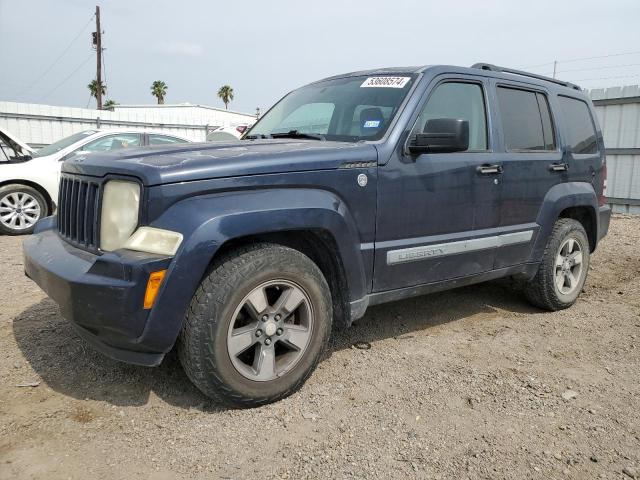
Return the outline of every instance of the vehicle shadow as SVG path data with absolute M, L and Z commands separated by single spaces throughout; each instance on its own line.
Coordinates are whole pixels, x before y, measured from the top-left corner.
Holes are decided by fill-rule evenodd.
M 502 279 L 488 282 L 370 307 L 364 317 L 356 322 L 349 328 L 337 332 L 333 335 L 331 348 L 329 353 L 352 347 L 357 343 L 366 348 L 377 340 L 406 337 L 417 331 L 428 330 L 443 324 L 447 324 L 477 316 L 500 316 L 497 312 L 504 311 L 508 313 L 523 314 L 539 313 L 541 310 L 529 304 L 510 279 Z
M 45 299 L 21 312 L 13 321 L 13 330 L 16 341 L 26 360 L 47 385 L 56 392 L 78 399 L 93 399 L 119 406 L 141 406 L 161 400 L 175 406 L 187 409 L 194 408 L 209 412 L 227 409 L 211 401 L 192 385 L 181 368 L 175 351 L 170 352 L 159 367 L 151 368 L 130 365 L 114 361 L 96 352 L 78 336 L 71 325 L 61 317 L 57 305 L 49 299 Z M 370 308 L 365 316 L 348 329 L 334 333 L 328 354 L 352 347 L 354 343 L 370 344 L 381 339 L 405 336 L 413 332 L 433 328 L 441 324 L 458 321 L 482 313 L 495 313 L 496 309 L 517 313 L 531 313 L 539 311 L 527 304 L 519 293 L 514 291 L 507 283 L 498 281 L 410 299 Z

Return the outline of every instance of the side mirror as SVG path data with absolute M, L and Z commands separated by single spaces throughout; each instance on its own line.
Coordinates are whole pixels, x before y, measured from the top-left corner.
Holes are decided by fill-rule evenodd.
M 434 153 L 445 153 L 465 151 L 469 148 L 469 123 L 467 120 L 448 118 L 441 118 L 428 120 L 425 125 L 423 132 L 415 134 L 411 139 L 408 146 L 409 150 L 412 154 Z

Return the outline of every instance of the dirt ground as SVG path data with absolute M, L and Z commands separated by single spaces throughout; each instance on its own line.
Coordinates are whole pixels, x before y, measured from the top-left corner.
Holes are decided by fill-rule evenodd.
M 573 308 L 556 314 L 535 310 L 505 280 L 371 308 L 358 325 L 334 337 L 330 354 L 300 392 L 276 404 L 252 410 L 228 410 L 210 402 L 189 383 L 173 353 L 156 369 L 124 365 L 103 357 L 78 338 L 54 305 L 22 272 L 20 239 L 0 236 L 0 478 L 147 479 L 193 478 L 200 479 L 284 478 L 555 479 L 639 479 L 640 460 L 640 218 L 618 216 L 593 259 L 584 293 Z M 368 351 L 352 347 L 356 342 L 370 342 Z

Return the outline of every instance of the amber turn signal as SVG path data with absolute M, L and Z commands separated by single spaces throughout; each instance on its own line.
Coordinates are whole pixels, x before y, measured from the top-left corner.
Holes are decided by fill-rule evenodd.
M 152 272 L 149 277 L 144 298 L 144 309 L 148 309 L 152 308 L 166 273 L 166 270 L 162 270 L 160 271 Z

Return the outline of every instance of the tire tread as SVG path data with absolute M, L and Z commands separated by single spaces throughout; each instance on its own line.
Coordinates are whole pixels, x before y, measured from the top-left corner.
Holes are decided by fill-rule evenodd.
M 569 218 L 560 218 L 555 223 L 546 246 L 538 269 L 533 279 L 526 283 L 524 293 L 528 301 L 535 306 L 550 311 L 556 311 L 570 307 L 576 300 L 568 303 L 562 301 L 556 293 L 554 282 L 554 275 L 550 270 L 554 268 L 556 251 L 559 247 L 559 244 L 570 231 L 577 230 L 586 238 L 586 233 L 582 225 L 576 220 Z M 587 271 L 589 263 L 587 259 L 586 265 Z M 588 251 L 584 253 L 588 255 Z
M 225 254 L 215 260 L 196 291 L 189 306 L 178 341 L 178 355 L 184 370 L 188 377 L 205 395 L 220 403 L 234 407 L 249 408 L 277 401 L 292 394 L 299 389 L 313 372 L 320 360 L 324 356 L 328 343 L 328 338 L 323 338 L 322 350 L 302 377 L 289 388 L 279 394 L 266 397 L 251 397 L 237 392 L 228 386 L 219 374 L 219 367 L 216 363 L 212 342 L 205 342 L 206 335 L 203 329 L 208 328 L 209 322 L 218 320 L 207 318 L 206 314 L 210 309 L 209 304 L 213 301 L 216 305 L 215 310 L 220 311 L 233 291 L 233 282 L 228 279 L 241 275 L 243 281 L 250 281 L 250 276 L 241 274 L 249 264 L 277 262 L 281 263 L 288 258 L 310 263 L 312 268 L 316 266 L 309 258 L 297 250 L 270 243 L 258 243 L 242 247 Z M 324 283 L 324 291 L 328 292 L 328 286 L 317 266 L 316 269 Z

